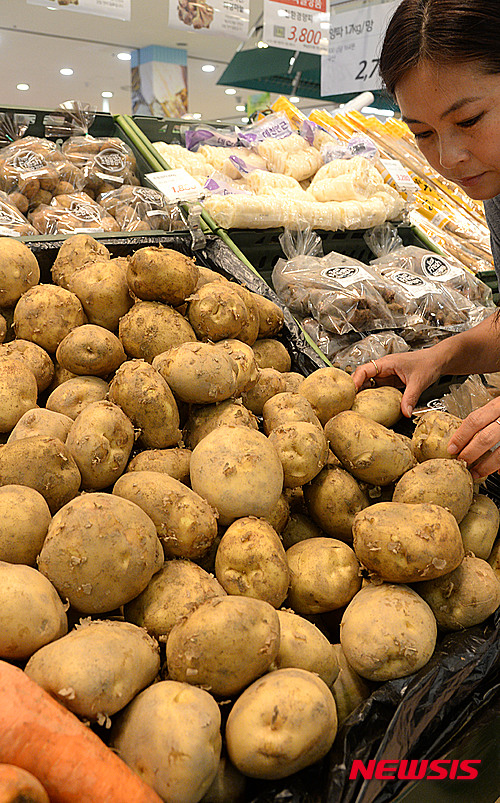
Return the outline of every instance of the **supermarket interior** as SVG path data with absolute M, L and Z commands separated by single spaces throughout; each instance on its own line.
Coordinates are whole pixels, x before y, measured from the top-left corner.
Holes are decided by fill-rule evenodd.
M 500 58 L 487 52 L 500 29 L 492 0 L 221 0 L 0 0 L 0 803 L 422 803 L 500 803 L 500 351 L 497 347 L 500 262 L 500 158 L 495 136 L 500 120 Z

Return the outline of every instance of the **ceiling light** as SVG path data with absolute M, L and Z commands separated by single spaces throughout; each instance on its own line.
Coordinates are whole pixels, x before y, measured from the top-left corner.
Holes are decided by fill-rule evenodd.
M 383 116 L 390 117 L 394 116 L 394 111 L 385 109 L 379 109 L 375 107 L 367 106 L 362 109 L 362 113 L 368 113 L 377 114 Z
M 268 44 L 261 40 L 257 43 L 257 47 L 260 48 L 268 48 L 269 46 Z
M 292 96 L 289 98 L 290 102 L 295 103 L 295 104 L 300 102 L 300 98 L 296 96 Z
M 206 64 L 201 67 L 201 68 L 203 72 L 209 73 L 214 72 L 216 68 L 214 65 L 210 64 Z
M 73 75 L 73 69 L 69 68 L 64 68 L 60 69 L 60 74 L 65 76 L 69 76 Z
M 109 91 L 103 91 L 100 95 L 104 98 L 109 98 L 113 97 L 113 92 Z
M 116 57 L 120 60 L 125 61 L 130 61 L 131 59 L 131 54 L 127 52 L 119 52 Z
M 237 110 L 235 111 L 241 112 L 246 110 L 246 106 L 244 105 L 236 105 L 235 109 Z
M 241 120 L 242 123 L 247 123 L 249 122 L 249 118 L 247 117 L 242 117 Z
M 192 116 L 193 119 L 201 119 L 202 115 L 201 113 L 193 113 Z
M 237 91 L 236 89 L 232 88 L 228 88 L 225 90 L 225 94 L 228 95 L 235 95 Z
M 29 84 L 24 83 L 20 83 L 18 84 L 17 85 L 17 89 L 21 91 L 26 91 L 30 89 L 30 88 Z

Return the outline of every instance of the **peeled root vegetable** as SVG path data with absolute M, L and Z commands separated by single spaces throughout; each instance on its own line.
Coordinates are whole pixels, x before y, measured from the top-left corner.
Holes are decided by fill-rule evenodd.
M 30 773 L 25 770 L 11 764 L 0 764 L 0 803 L 50 803 L 48 795 L 40 782 Z

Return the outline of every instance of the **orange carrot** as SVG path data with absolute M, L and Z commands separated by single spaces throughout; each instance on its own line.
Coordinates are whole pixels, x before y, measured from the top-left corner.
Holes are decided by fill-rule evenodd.
M 16 765 L 32 773 L 41 783 L 49 795 L 51 803 L 161 803 L 161 797 L 133 771 L 93 732 L 26 675 L 22 670 L 4 661 L 0 661 L 0 762 Z
M 0 803 L 30 803 L 50 803 L 49 798 L 41 783 L 29 772 L 16 766 L 9 764 L 0 764 Z

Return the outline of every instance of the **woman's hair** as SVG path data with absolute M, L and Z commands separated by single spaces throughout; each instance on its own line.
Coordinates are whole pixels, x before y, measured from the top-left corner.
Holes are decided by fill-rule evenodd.
M 382 48 L 379 67 L 382 78 L 389 92 L 394 95 L 397 84 L 411 69 L 424 60 L 443 65 L 475 61 L 486 74 L 500 73 L 500 0 L 403 0 L 394 13 L 388 26 Z

